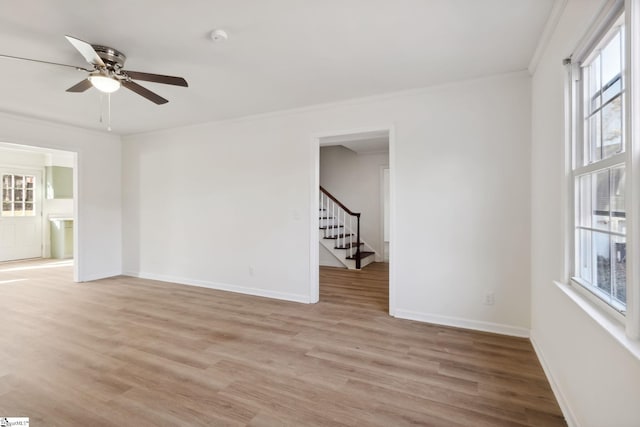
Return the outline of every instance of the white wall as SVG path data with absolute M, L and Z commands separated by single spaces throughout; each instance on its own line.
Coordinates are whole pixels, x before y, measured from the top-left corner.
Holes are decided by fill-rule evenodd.
M 533 78 L 532 147 L 532 338 L 542 359 L 545 363 L 564 411 L 572 424 L 583 426 L 640 426 L 640 411 L 638 407 L 640 396 L 640 362 L 624 349 L 562 292 L 554 285 L 553 280 L 562 280 L 563 258 L 562 200 L 561 187 L 564 180 L 562 159 L 564 147 L 563 132 L 563 75 L 562 59 L 568 56 L 586 31 L 593 17 L 604 2 L 600 0 L 570 0 Z
M 0 144 L 0 166 L 13 166 L 36 169 L 44 173 L 44 167 L 46 159 L 46 155 L 42 153 L 12 150 L 4 147 Z
M 342 268 L 346 268 L 344 264 L 343 264 L 328 250 L 321 244 L 319 244 L 319 265 L 322 266 L 335 267 Z
M 77 220 L 78 238 L 75 247 L 78 258 L 78 278 L 82 281 L 121 274 L 122 245 L 121 234 L 122 225 L 121 208 L 122 203 L 121 196 L 122 187 L 121 174 L 121 142 L 118 136 L 71 127 L 8 114 L 0 113 L 0 142 L 33 146 L 74 152 L 78 153 L 77 187 L 79 203 L 76 215 Z
M 391 235 L 396 288 L 397 316 L 527 335 L 529 326 L 530 77 L 522 72 L 414 91 L 301 110 L 123 137 L 124 270 L 130 274 L 225 288 L 302 301 L 311 300 L 309 275 L 316 260 L 310 260 L 310 222 L 314 164 L 310 153 L 317 134 L 340 134 L 344 131 L 394 126 L 396 152 L 391 151 L 391 167 L 395 169 L 395 235 Z M 486 291 L 496 292 L 495 306 L 482 305 Z
M 384 251 L 382 231 L 382 210 L 381 166 L 389 166 L 389 153 L 357 153 L 342 146 L 328 146 L 320 148 L 320 185 L 333 195 L 352 211 L 361 213 L 361 238 L 377 253 L 376 261 L 382 261 Z

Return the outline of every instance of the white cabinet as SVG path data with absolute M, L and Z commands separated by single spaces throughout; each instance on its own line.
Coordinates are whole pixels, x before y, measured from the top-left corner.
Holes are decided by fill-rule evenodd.
M 50 231 L 51 241 L 51 258 L 63 259 L 66 258 L 73 258 L 74 253 L 73 242 L 73 218 L 50 218 L 51 232 Z

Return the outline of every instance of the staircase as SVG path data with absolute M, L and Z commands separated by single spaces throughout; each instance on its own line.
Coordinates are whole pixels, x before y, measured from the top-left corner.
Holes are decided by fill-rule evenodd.
M 319 217 L 320 221 L 319 232 L 319 242 L 341 262 L 348 269 L 358 270 L 373 262 L 375 258 L 375 251 L 360 238 L 360 213 L 353 212 L 322 187 L 320 187 Z

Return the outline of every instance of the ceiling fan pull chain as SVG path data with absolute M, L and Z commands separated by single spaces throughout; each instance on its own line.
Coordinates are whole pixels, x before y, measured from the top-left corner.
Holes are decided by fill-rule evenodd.
M 110 131 L 112 130 L 111 125 L 111 93 L 108 93 L 107 95 L 108 109 L 108 119 L 107 130 Z
M 99 101 L 98 105 L 99 107 L 99 122 L 102 123 L 103 123 L 103 95 L 101 92 L 98 99 Z

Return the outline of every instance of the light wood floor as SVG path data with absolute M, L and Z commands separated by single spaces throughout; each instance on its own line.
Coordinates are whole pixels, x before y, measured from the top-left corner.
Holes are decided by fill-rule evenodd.
M 447 426 L 545 426 L 566 425 L 528 340 L 435 326 L 387 316 L 388 272 L 384 264 L 373 264 L 361 272 L 321 268 L 321 302 L 312 306 L 185 286 L 125 277 L 75 285 L 71 280 L 71 267 L 47 261 L 0 264 L 0 416 L 28 416 L 33 426 L 182 426 L 239 425 L 264 426 L 362 425 L 383 426 L 422 425 Z

